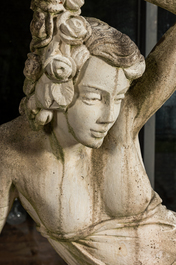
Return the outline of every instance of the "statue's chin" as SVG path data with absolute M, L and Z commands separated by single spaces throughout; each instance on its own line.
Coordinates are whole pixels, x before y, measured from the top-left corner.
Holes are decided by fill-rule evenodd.
M 85 142 L 87 141 L 78 141 L 85 146 L 89 147 L 90 148 L 96 149 L 100 148 L 103 143 L 104 139 L 104 138 L 99 139 L 97 138 L 92 141 L 87 142 L 89 141 Z
M 97 149 L 100 148 L 103 143 L 105 136 L 104 134 L 104 137 L 95 137 L 95 135 L 92 135 L 89 130 L 83 130 L 85 131 L 80 133 L 79 130 L 77 130 L 71 126 L 69 122 L 67 120 L 68 129 L 73 138 L 77 141 L 76 142 L 88 147 L 91 148 Z

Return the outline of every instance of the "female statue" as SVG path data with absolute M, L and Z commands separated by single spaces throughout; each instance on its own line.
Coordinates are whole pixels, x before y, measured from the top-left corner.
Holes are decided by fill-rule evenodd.
M 137 47 L 127 36 L 112 28 L 105 23 L 93 18 L 84 18 L 80 16 L 80 8 L 83 4 L 82 0 L 50 1 L 33 0 L 31 5 L 34 12 L 34 18 L 31 24 L 31 30 L 33 38 L 31 44 L 31 51 L 26 62 L 24 73 L 26 77 L 24 88 L 26 96 L 22 101 L 20 107 L 21 116 L 10 122 L 1 126 L 0 131 L 1 139 L 0 150 L 0 224 L 1 230 L 14 199 L 19 197 L 24 207 L 36 222 L 38 231 L 45 237 L 64 260 L 70 265 L 95 265 L 155 264 L 170 265 L 176 264 L 176 215 L 161 205 L 161 199 L 152 189 L 144 168 L 139 147 L 138 134 L 141 128 L 150 117 L 171 95 L 175 90 L 175 53 L 174 48 L 176 40 L 175 36 L 176 26 L 170 29 L 148 57 L 145 71 L 145 62 Z

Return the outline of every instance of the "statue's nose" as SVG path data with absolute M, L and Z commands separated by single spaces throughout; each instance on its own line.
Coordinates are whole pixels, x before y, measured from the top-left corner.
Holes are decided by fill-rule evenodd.
M 109 124 L 114 123 L 115 119 L 115 115 L 114 104 L 112 103 L 109 103 L 105 104 L 105 105 L 101 114 L 101 116 L 98 120 L 97 123 Z

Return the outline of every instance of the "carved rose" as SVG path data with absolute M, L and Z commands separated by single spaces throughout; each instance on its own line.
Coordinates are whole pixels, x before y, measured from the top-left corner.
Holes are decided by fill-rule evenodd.
M 37 55 L 33 53 L 30 53 L 26 56 L 28 56 L 28 58 L 25 63 L 24 74 L 25 75 L 27 79 L 34 81 L 35 81 L 40 77 L 41 73 L 41 66 L 40 57 Z
M 76 16 L 74 17 L 69 18 L 66 20 L 59 26 L 60 34 L 61 39 L 66 43 L 72 45 L 81 45 L 86 38 L 91 34 L 89 25 L 85 19 L 83 17 L 79 16 Z
M 31 9 L 34 10 L 35 10 L 37 6 L 38 7 L 44 11 L 46 12 L 55 13 L 59 13 L 65 10 L 64 6 L 65 0 L 47 0 L 43 1 L 39 0 L 32 0 L 31 5 Z
M 77 10 L 81 8 L 84 4 L 84 0 L 66 0 L 65 5 L 67 10 L 68 9 L 73 10 Z
M 61 55 L 56 55 L 56 56 L 49 58 L 49 62 L 46 61 L 45 65 L 46 65 L 45 69 L 45 73 L 49 79 L 57 81 L 67 81 L 75 75 L 76 71 L 76 66 L 73 60 L 70 58 L 65 57 Z

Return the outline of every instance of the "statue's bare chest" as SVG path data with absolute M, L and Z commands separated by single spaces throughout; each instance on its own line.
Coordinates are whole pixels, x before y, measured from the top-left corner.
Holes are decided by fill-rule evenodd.
M 16 185 L 19 191 L 21 200 L 25 208 L 27 208 L 29 212 L 32 216 L 37 215 L 40 221 L 47 229 L 56 233 L 68 233 L 75 232 L 78 230 L 84 229 L 94 223 L 96 218 L 93 213 L 95 208 L 93 207 L 94 201 L 94 185 L 90 168 L 87 163 L 82 163 L 79 161 L 65 165 L 61 162 L 50 160 L 50 166 L 43 166 L 42 170 L 36 167 L 34 172 L 32 169 L 29 175 L 20 177 Z
M 112 188 L 112 184 L 107 191 L 108 186 L 103 176 L 106 172 L 102 170 L 99 172 L 101 176 L 101 182 L 98 177 L 97 168 L 97 164 L 92 162 L 89 156 L 77 157 L 75 156 L 73 160 L 63 163 L 62 161 L 55 159 L 52 156 L 38 161 L 36 165 L 33 161 L 29 161 L 31 168 L 26 175 L 24 171 L 16 183 L 18 191 L 22 194 L 21 199 L 24 206 L 32 216 L 37 216 L 36 221 L 43 224 L 49 231 L 60 234 L 75 233 L 103 220 L 111 218 L 111 216 L 124 216 L 127 211 L 129 216 L 139 212 L 139 201 L 134 194 L 134 189 L 137 189 L 138 183 L 135 179 L 141 179 L 141 170 L 133 177 L 128 176 L 128 177 L 125 183 L 121 181 L 120 177 L 123 177 L 123 174 L 120 176 L 116 170 L 115 175 L 118 180 L 118 185 Z M 130 210 L 127 204 L 123 203 L 122 196 L 127 186 L 129 187 L 129 183 L 131 183 L 130 189 L 128 192 L 132 206 Z M 146 207 L 150 197 L 144 188 L 146 185 L 141 185 L 140 196 L 147 202 L 142 204 Z M 115 205 L 110 213 L 109 200 Z M 107 175 L 108 183 L 112 183 L 109 173 Z M 149 185 L 148 191 L 151 190 Z M 120 161 L 117 165 L 121 165 Z M 108 197 L 104 195 L 109 194 Z

